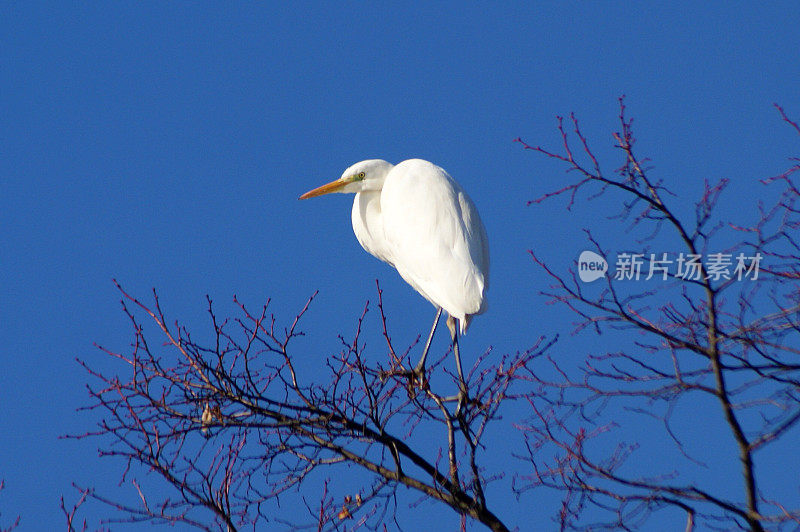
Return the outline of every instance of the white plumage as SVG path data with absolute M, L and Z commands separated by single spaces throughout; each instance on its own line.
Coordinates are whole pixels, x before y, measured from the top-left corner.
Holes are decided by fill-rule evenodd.
M 484 312 L 487 307 L 486 293 L 489 285 L 489 247 L 485 229 L 475 206 L 463 189 L 441 168 L 427 161 L 416 159 L 407 160 L 395 165 L 378 159 L 362 161 L 348 168 L 338 180 L 308 192 L 300 198 L 304 199 L 333 192 L 356 193 L 352 214 L 353 229 L 358 241 L 367 252 L 395 267 L 405 281 L 437 308 L 441 308 L 458 321 L 462 333 L 466 331 L 473 316 Z

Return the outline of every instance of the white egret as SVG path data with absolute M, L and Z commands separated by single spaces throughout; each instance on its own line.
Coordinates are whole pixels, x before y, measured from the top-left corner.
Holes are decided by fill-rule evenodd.
M 450 331 L 461 385 L 460 398 L 466 393 L 457 342 L 458 333 L 465 333 L 473 317 L 487 309 L 486 295 L 489 284 L 489 247 L 485 229 L 473 202 L 459 185 L 441 168 L 427 161 L 413 158 L 394 165 L 382 160 L 364 160 L 348 168 L 339 179 L 309 191 L 299 197 L 305 199 L 331 193 L 356 193 L 352 213 L 353 230 L 361 246 L 369 253 L 395 267 L 404 280 L 438 309 L 421 358 L 413 372 L 423 380 L 425 360 L 442 311 L 448 312 L 447 324 Z

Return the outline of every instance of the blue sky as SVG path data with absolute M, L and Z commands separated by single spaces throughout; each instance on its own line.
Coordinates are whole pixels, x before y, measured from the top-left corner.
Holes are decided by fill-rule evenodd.
M 554 116 L 574 111 L 605 161 L 615 165 L 611 134 L 616 129 L 617 97 L 626 94 L 640 149 L 686 205 L 700 193 L 703 179 L 730 178 L 724 209 L 755 215 L 751 199 L 758 178 L 779 173 L 798 146 L 771 105 L 776 101 L 800 119 L 800 9 L 796 2 L 685 2 L 507 3 L 503 7 L 445 2 L 425 7 L 408 4 L 236 4 L 23 2 L 0 4 L 0 198 L 0 330 L 3 370 L 0 374 L 0 473 L 7 486 L 0 496 L 2 519 L 21 513 L 23 531 L 60 528 L 58 496 L 70 493 L 70 482 L 115 487 L 122 464 L 96 459 L 96 443 L 58 440 L 62 434 L 90 429 L 95 418 L 75 410 L 89 402 L 76 356 L 106 367 L 93 342 L 122 349 L 131 339 L 111 278 L 143 297 L 156 286 L 169 313 L 197 329 L 204 325 L 205 294 L 211 294 L 224 314 L 234 313 L 233 295 L 254 306 L 272 297 L 272 311 L 288 320 L 315 290 L 321 291 L 306 321 L 309 352 L 320 357 L 338 348 L 337 333 L 350 334 L 366 300 L 375 298 L 375 279 L 380 279 L 397 342 L 405 346 L 428 327 L 434 310 L 385 265 L 362 252 L 351 231 L 349 197 L 336 196 L 298 203 L 298 194 L 338 177 L 348 165 L 366 158 L 424 158 L 443 166 L 474 198 L 490 237 L 492 265 L 489 313 L 475 320 L 463 345 L 474 354 L 492 345 L 498 354 L 525 348 L 539 335 L 569 332 L 571 318 L 536 295 L 547 282 L 529 260 L 529 248 L 565 271 L 584 247 L 580 229 L 593 224 L 605 205 L 565 212 L 560 202 L 530 208 L 524 204 L 564 180 L 562 169 L 511 142 L 518 136 L 533 144 L 558 145 Z M 448 511 L 428 505 L 416 511 L 452 530 L 458 522 Z M 509 515 L 535 503 L 508 504 Z M 550 519 L 537 506 L 533 519 Z

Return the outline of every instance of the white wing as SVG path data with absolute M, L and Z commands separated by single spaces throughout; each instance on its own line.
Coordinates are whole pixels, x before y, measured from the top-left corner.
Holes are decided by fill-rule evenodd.
M 388 175 L 382 189 L 380 199 L 386 242 L 392 256 L 392 262 L 403 278 L 427 299 L 461 321 L 462 332 L 467 328 L 471 315 L 482 313 L 487 308 L 485 295 L 488 288 L 489 254 L 487 236 L 475 206 L 463 190 L 443 169 L 426 161 L 414 159 L 397 164 Z
M 383 218 L 381 210 L 381 191 L 363 191 L 356 194 L 351 214 L 352 226 L 357 239 L 363 248 L 369 253 L 379 259 L 392 265 L 393 263 L 392 256 L 384 235 Z

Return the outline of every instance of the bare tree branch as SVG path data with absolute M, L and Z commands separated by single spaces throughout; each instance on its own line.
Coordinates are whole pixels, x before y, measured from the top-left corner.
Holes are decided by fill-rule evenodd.
M 147 305 L 118 286 L 123 296 L 123 308 L 132 323 L 134 338 L 131 353 L 100 349 L 123 364 L 119 372 L 108 376 L 80 362 L 99 384 L 88 388 L 94 404 L 88 408 L 103 415 L 98 429 L 74 437 L 92 437 L 107 442 L 100 455 L 125 460 L 123 481 L 135 486 L 141 503 L 137 506 L 115 502 L 90 491 L 84 495 L 120 510 L 123 521 L 182 522 L 204 529 L 236 530 L 269 519 L 269 502 L 325 471 L 350 464 L 370 473 L 373 481 L 338 507 L 332 501 L 327 482 L 319 503 L 307 505 L 318 529 L 336 528 L 342 519 L 359 519 L 363 526 L 378 528 L 400 486 L 414 490 L 493 530 L 508 530 L 499 517 L 488 507 L 485 491 L 489 480 L 479 463 L 483 450 L 482 437 L 504 401 L 516 400 L 510 390 L 523 370 L 552 344 L 540 339 L 533 348 L 490 364 L 481 356 L 467 376 L 471 403 L 454 412 L 451 399 L 425 382 L 419 390 L 408 380 L 408 349 L 402 355 L 393 347 L 378 287 L 380 320 L 389 366 L 367 361 L 361 336 L 368 305 L 358 322 L 352 340 L 342 340 L 342 351 L 326 360 L 327 377 L 322 384 L 310 382 L 295 365 L 294 341 L 303 334 L 298 327 L 314 296 L 283 330 L 264 305 L 257 314 L 236 300 L 242 316 L 220 322 L 209 299 L 208 311 L 215 336 L 209 346 L 195 342 L 187 328 L 169 322 L 154 292 L 152 305 Z M 134 476 L 137 470 L 154 472 L 176 491 L 177 498 L 153 501 Z M 445 438 L 439 449 L 415 448 L 415 433 L 433 434 L 439 426 Z M 143 314 L 163 340 L 163 348 L 154 349 L 136 315 Z M 437 456 L 448 456 L 442 465 Z
M 557 378 L 543 378 L 540 371 L 529 376 L 545 393 L 531 400 L 534 417 L 521 427 L 528 442 L 527 453 L 519 456 L 533 464 L 533 473 L 516 478 L 515 490 L 520 493 L 541 486 L 565 491 L 561 515 L 562 528 L 579 527 L 584 511 L 592 506 L 615 516 L 603 525 L 612 528 L 635 528 L 661 507 L 678 507 L 688 515 L 687 529 L 692 529 L 700 518 L 707 526 L 747 528 L 759 532 L 766 526 L 795 522 L 800 512 L 765 501 L 770 476 L 756 474 L 754 454 L 793 430 L 800 420 L 798 346 L 800 288 L 797 284 L 800 249 L 795 243 L 798 220 L 794 205 L 799 193 L 791 179 L 798 161 L 786 172 L 763 183 L 782 183 L 785 189 L 775 206 L 761 209 L 761 219 L 752 227 L 715 222 L 718 203 L 728 182 L 706 183 L 692 220 L 683 220 L 670 205 L 666 189 L 634 151 L 635 141 L 624 101 L 620 98 L 619 131 L 613 135 L 624 162 L 613 174 L 605 173 L 573 115 L 569 115 L 574 137 L 568 133 L 561 117 L 556 124 L 563 144 L 561 153 L 521 142 L 523 146 L 563 163 L 580 177 L 532 201 L 536 203 L 568 194 L 566 209 L 573 208 L 580 190 L 593 188 L 592 199 L 614 189 L 625 197 L 619 220 L 632 220 L 631 227 L 646 233 L 640 242 L 679 240 L 687 257 L 705 254 L 725 226 L 746 237 L 738 245 L 723 250 L 732 257 L 739 252 L 746 260 L 781 259 L 764 267 L 760 277 L 746 280 L 720 276 L 701 261 L 695 279 L 670 273 L 663 288 L 638 292 L 621 277 L 607 275 L 602 292 L 586 291 L 574 273 L 563 275 L 550 268 L 542 258 L 532 254 L 535 263 L 555 282 L 543 293 L 550 301 L 565 305 L 580 318 L 576 332 L 625 331 L 636 338 L 630 346 L 608 347 L 607 353 L 588 355 L 576 374 L 547 356 Z M 684 397 L 713 396 L 738 452 L 743 500 L 730 500 L 692 482 L 675 483 L 679 471 L 633 476 L 630 458 L 641 451 L 633 444 L 619 444 L 604 460 L 596 456 L 608 434 L 619 430 L 618 417 L 606 413 L 623 411 L 660 419 L 670 441 L 683 456 L 696 465 L 703 465 L 687 454 L 684 444 L 673 432 L 675 407 Z M 643 264 L 652 268 L 657 256 L 642 254 Z M 589 241 L 603 257 L 602 247 L 588 231 Z M 781 117 L 798 132 L 797 125 L 778 107 Z M 770 513 L 764 508 L 771 505 L 779 511 Z

